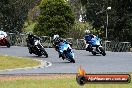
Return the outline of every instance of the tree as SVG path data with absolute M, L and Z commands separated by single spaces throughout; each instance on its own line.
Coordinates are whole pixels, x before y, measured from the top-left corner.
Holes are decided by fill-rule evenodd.
M 87 22 L 83 22 L 75 21 L 75 25 L 73 27 L 71 31 L 70 29 L 70 34 L 69 32 L 68 36 L 75 39 L 82 39 L 83 38 L 85 34 L 85 31 L 86 29 L 91 30 L 92 29 L 92 25 L 91 24 Z
M 27 14 L 29 9 L 32 8 L 33 5 L 34 7 L 36 0 L 34 1 L 35 0 L 0 0 L 0 21 L 1 19 L 0 24 L 0 28 L 1 28 L 0 30 L 3 30 L 9 32 L 22 32 L 23 25 L 25 20 L 26 20 Z M 40 0 L 37 0 L 38 1 Z
M 84 5 L 86 8 L 86 16 L 85 20 L 92 23 L 93 27 L 97 30 L 101 28 L 101 29 L 105 29 L 103 30 L 105 34 L 105 32 L 106 24 L 106 11 L 109 15 L 109 19 L 108 32 L 108 39 L 122 41 L 132 41 L 130 38 L 132 34 L 132 20 L 131 22 L 132 18 L 132 0 L 124 0 L 126 1 L 122 0 L 81 0 L 83 6 Z M 109 11 L 105 10 L 110 6 L 113 8 Z M 98 14 L 97 13 L 102 11 L 102 13 Z M 106 35 L 104 34 L 104 36 Z
M 132 11 L 132 1 L 130 0 L 125 0 L 127 1 L 121 0 L 117 0 L 115 3 L 114 7 L 115 9 L 115 13 L 114 13 L 116 17 L 115 18 L 117 19 L 114 19 L 115 23 L 114 27 L 113 25 L 113 30 L 114 32 L 113 33 L 115 38 L 119 40 L 120 41 L 130 41 L 130 37 L 132 37 L 132 36 L 129 35 L 132 35 L 132 28 L 131 24 L 132 20 L 131 22 L 132 19 L 131 15 Z
M 72 11 L 70 6 L 63 0 L 45 0 L 41 2 L 40 7 L 40 14 L 38 18 L 38 22 L 35 27 L 34 30 L 35 34 L 39 35 L 43 35 L 52 36 L 55 34 L 58 34 L 64 37 L 65 36 L 69 33 L 69 29 L 70 31 L 73 25 L 74 25 L 75 17 L 73 12 Z
M 71 6 L 73 11 L 74 11 L 76 20 L 78 21 L 80 17 L 81 13 L 82 14 L 81 10 L 82 6 L 81 4 L 81 0 L 67 0 L 68 4 Z

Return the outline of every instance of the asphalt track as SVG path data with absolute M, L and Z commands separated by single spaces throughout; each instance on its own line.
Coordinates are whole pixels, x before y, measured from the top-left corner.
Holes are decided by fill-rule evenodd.
M 13 46 L 11 48 L 1 47 L 0 48 L 0 55 L 18 56 L 19 57 L 26 57 L 34 59 L 42 60 L 45 61 L 50 62 L 50 66 L 49 63 L 47 67 L 36 68 L 28 69 L 8 70 L 10 71 L 0 71 L 0 74 L 35 74 L 52 73 L 77 73 L 80 66 L 85 69 L 86 73 L 104 73 L 111 72 L 109 73 L 117 72 L 115 73 L 122 72 L 132 72 L 132 52 L 113 52 L 107 51 L 106 54 L 107 54 L 106 56 L 98 55 L 94 56 L 90 53 L 84 50 L 74 50 L 76 63 L 70 63 L 66 60 L 62 60 L 62 59 L 58 57 L 58 53 L 52 48 L 45 48 L 50 57 L 46 58 L 44 56 L 40 57 L 38 57 L 32 54 L 29 54 L 28 51 L 27 47 L 23 47 Z

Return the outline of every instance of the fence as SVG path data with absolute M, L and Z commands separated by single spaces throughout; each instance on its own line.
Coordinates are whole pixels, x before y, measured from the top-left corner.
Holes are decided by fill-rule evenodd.
M 131 44 L 129 43 L 131 42 L 124 42 L 110 41 L 106 41 L 102 42 L 102 44 L 103 47 L 106 46 L 106 48 L 105 50 L 107 51 L 118 52 L 126 52 L 130 51 Z M 26 42 L 27 35 L 25 34 L 20 34 L 8 33 L 9 38 L 8 36 L 8 38 L 11 44 L 11 45 L 20 46 L 26 46 L 27 45 Z M 79 39 L 67 38 L 65 39 L 73 44 L 73 48 L 80 50 L 84 50 L 85 48 L 84 39 Z M 43 43 L 44 47 L 52 47 L 52 37 L 45 36 L 41 36 L 42 40 L 42 45 Z
M 8 37 L 9 35 L 8 40 L 9 40 L 11 45 L 20 46 L 25 46 L 26 44 L 26 39 L 27 35 L 25 34 L 18 34 L 12 33 L 8 33 Z
M 117 42 L 113 41 L 115 42 L 111 42 L 112 47 L 111 45 L 111 51 L 116 52 L 126 52 L 130 51 L 131 45 L 131 43 L 129 42 Z

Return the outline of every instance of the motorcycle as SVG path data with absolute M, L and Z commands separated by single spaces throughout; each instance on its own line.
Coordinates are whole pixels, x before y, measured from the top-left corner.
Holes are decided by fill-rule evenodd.
M 10 48 L 10 44 L 8 40 L 7 41 L 7 37 L 0 37 L 0 46 L 8 46 L 6 47 Z
M 40 56 L 44 55 L 47 59 L 48 55 L 40 41 L 41 40 L 34 40 L 34 46 L 33 46 L 29 48 L 28 46 L 28 48 L 30 52 L 28 53 L 32 54 L 32 53 L 36 55 Z
M 65 41 L 66 42 L 64 42 L 57 47 L 59 47 L 60 53 L 62 53 L 63 54 L 63 58 L 73 63 L 75 63 L 74 54 L 74 53 L 70 45 L 70 44 Z
M 98 54 L 102 54 L 104 57 L 106 55 L 105 51 L 101 45 L 101 40 L 100 37 L 99 39 L 97 35 L 96 37 L 91 39 L 90 43 L 89 47 L 90 45 L 90 48 L 89 52 L 90 52 L 94 55 Z

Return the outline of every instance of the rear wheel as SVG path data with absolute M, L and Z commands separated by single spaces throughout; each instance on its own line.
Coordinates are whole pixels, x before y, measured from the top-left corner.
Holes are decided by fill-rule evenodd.
M 43 55 L 42 54 L 38 54 L 39 57 Z
M 99 47 L 100 50 L 103 56 L 105 56 L 106 55 L 105 50 L 101 47 Z
M 95 55 L 96 55 L 96 52 L 92 51 L 92 54 Z
M 11 43 L 7 42 L 7 47 L 10 48 L 10 44 Z
M 42 49 L 42 53 L 47 59 L 48 56 L 47 51 L 46 53 L 45 49 Z

